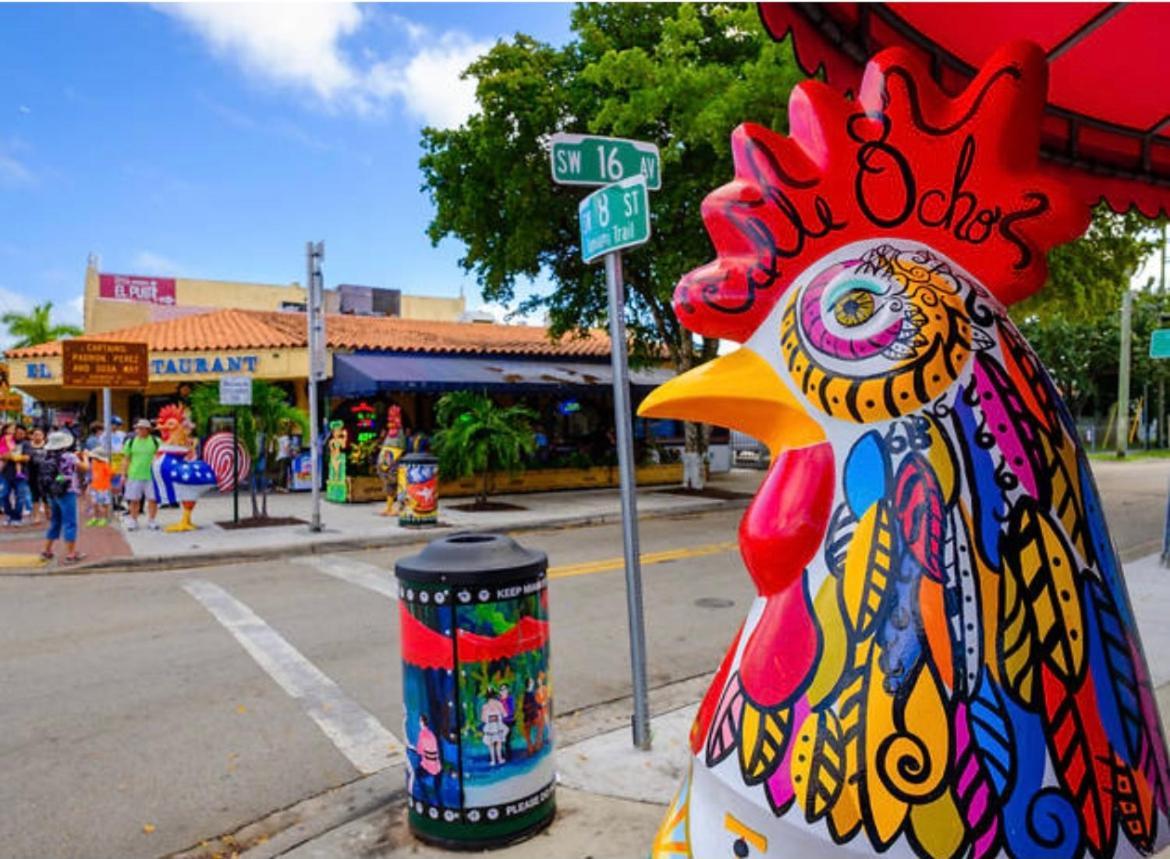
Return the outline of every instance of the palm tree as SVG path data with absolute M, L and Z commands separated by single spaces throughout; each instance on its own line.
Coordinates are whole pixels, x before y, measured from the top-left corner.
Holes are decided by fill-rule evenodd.
M 28 314 L 10 311 L 0 316 L 0 323 L 5 324 L 9 336 L 15 339 L 10 348 L 24 348 L 68 337 L 80 336 L 83 331 L 77 326 L 66 324 L 52 324 L 51 317 L 53 302 L 36 305 Z
M 189 402 L 197 433 L 201 436 L 206 436 L 211 418 L 232 416 L 236 422 L 238 436 L 243 446 L 253 458 L 253 476 L 249 486 L 253 518 L 267 518 L 268 482 L 263 476 L 265 463 L 275 453 L 281 429 L 286 423 L 299 427 L 304 437 L 311 442 L 308 417 L 303 410 L 289 404 L 285 391 L 276 385 L 253 379 L 252 384 L 252 406 L 227 406 L 219 404 L 219 392 L 217 383 L 201 383 L 192 390 Z M 259 484 L 259 499 L 256 491 Z
M 523 467 L 524 459 L 535 451 L 535 434 L 529 422 L 537 417 L 536 413 L 524 406 L 499 406 L 486 395 L 467 391 L 455 391 L 442 396 L 436 403 L 436 421 L 440 427 L 433 440 L 440 460 L 440 473 L 452 477 L 466 477 L 479 474 L 482 479 L 475 503 L 478 508 L 486 505 L 490 472 L 504 470 L 513 473 Z

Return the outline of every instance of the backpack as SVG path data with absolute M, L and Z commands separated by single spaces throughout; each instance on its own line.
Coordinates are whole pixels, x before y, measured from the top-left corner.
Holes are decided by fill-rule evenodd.
M 42 493 L 45 497 L 60 498 L 67 494 L 72 488 L 72 480 L 63 473 L 63 461 L 64 451 L 54 451 L 47 454 L 40 467 L 39 474 L 40 486 Z

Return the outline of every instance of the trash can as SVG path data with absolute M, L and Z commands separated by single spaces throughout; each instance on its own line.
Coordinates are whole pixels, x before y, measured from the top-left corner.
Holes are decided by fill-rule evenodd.
M 409 453 L 399 460 L 398 477 L 399 526 L 428 526 L 438 524 L 438 480 L 439 474 L 438 459 L 432 455 L 424 453 Z
M 528 550 L 503 535 L 463 533 L 436 538 L 421 553 L 401 560 L 394 566 L 398 582 L 410 828 L 420 839 L 448 848 L 478 849 L 501 846 L 531 835 L 551 822 L 555 812 L 553 738 L 547 588 L 547 557 L 543 552 Z

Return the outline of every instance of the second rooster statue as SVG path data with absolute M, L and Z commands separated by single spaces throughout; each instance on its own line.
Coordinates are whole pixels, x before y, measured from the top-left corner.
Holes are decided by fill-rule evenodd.
M 643 402 L 641 415 L 710 421 L 744 430 L 770 445 L 774 462 L 740 527 L 741 553 L 760 594 L 716 675 L 692 728 L 690 772 L 654 844 L 653 859 L 862 856 L 1064 859 L 1148 855 L 1167 844 L 1170 791 L 1166 746 L 1132 610 L 1086 458 L 1055 387 L 1004 309 L 1044 284 L 1046 250 L 1081 233 L 1089 214 L 1036 164 L 1047 71 L 1039 48 L 1015 43 L 996 53 L 963 95 L 949 99 L 908 55 L 890 50 L 873 58 L 856 100 L 809 81 L 793 91 L 788 138 L 749 124 L 733 133 L 736 179 L 708 197 L 702 210 L 719 259 L 685 277 L 676 291 L 675 311 L 691 331 L 741 341 L 742 348 L 669 382 Z

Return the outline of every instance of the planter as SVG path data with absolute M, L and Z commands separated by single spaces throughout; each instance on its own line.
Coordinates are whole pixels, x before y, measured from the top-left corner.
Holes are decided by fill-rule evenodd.
M 493 473 L 489 479 L 489 494 L 514 494 L 579 489 L 615 487 L 619 485 L 619 471 L 616 465 L 584 468 L 553 468 L 531 469 L 511 475 L 504 473 Z M 683 470 L 681 463 L 638 466 L 636 470 L 636 481 L 639 486 L 682 484 Z M 385 502 L 385 495 L 380 478 L 374 476 L 355 476 L 347 478 L 348 492 L 347 503 Z M 440 479 L 439 498 L 471 497 L 477 494 L 480 481 L 478 477 L 451 480 Z

